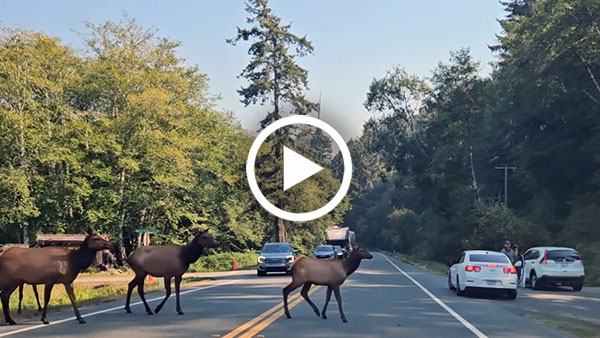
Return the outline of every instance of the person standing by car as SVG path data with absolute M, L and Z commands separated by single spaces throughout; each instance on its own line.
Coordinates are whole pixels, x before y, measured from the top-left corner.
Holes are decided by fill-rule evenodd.
M 518 246 L 514 244 L 514 247 L 511 247 L 511 243 L 509 240 L 505 240 L 504 245 L 504 246 L 500 252 L 504 254 L 508 257 L 512 264 L 514 264 L 518 259 Z

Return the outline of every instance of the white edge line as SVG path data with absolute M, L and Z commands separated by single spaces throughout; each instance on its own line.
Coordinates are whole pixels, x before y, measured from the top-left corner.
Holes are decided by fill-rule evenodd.
M 0 337 L 4 337 L 16 334 L 33 330 L 63 323 L 74 320 L 77 320 L 75 316 L 51 322 L 48 324 L 41 324 L 20 329 L 3 333 L 0 334 Z M 238 279 L 225 282 L 197 288 L 181 292 L 180 291 L 180 295 L 191 293 L 220 286 L 230 284 L 239 281 Z M 105 313 L 124 309 L 124 306 L 117 306 L 110 308 L 106 309 L 84 314 L 80 317 L 89 317 Z M 146 300 L 148 303 L 163 299 L 165 297 L 163 296 Z M 134 306 L 143 304 L 142 300 L 134 303 L 130 304 L 130 306 Z
M 395 264 L 385 255 L 380 253 L 380 255 L 384 258 L 395 268 L 411 281 L 428 295 L 432 299 L 445 310 L 463 325 L 479 338 L 487 338 L 487 336 L 479 330 L 472 324 L 465 319 L 463 317 L 448 306 L 413 278 Z

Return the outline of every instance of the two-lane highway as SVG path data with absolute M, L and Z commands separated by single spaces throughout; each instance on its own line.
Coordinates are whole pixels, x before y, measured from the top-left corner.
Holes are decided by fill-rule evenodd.
M 182 305 L 185 315 L 179 317 L 174 311 L 174 299 L 170 299 L 159 315 L 147 316 L 140 305 L 132 306 L 133 314 L 124 313 L 122 300 L 81 308 L 89 324 L 81 325 L 71 319 L 71 312 L 49 312 L 50 325 L 39 325 L 35 318 L 16 326 L 0 326 L 0 336 L 43 337 L 67 337 L 71 336 L 108 337 L 124 336 L 129 338 L 140 337 L 258 337 L 393 337 L 416 336 L 435 337 L 502 336 L 525 337 L 562 337 L 560 333 L 550 328 L 540 325 L 524 316 L 525 312 L 519 308 L 519 302 L 496 298 L 458 297 L 447 289 L 445 277 L 432 274 L 375 252 L 373 261 L 365 261 L 341 288 L 344 310 L 350 323 L 342 323 L 334 296 L 329 305 L 326 320 L 317 317 L 310 308 L 298 295 L 300 289 L 294 292 L 291 301 L 291 319 L 286 319 L 281 308 L 282 288 L 290 282 L 290 276 L 257 277 L 248 275 L 223 277 L 205 285 L 187 288 L 182 291 Z M 325 297 L 325 288 L 314 288 L 311 298 L 321 310 Z M 153 309 L 164 293 L 158 292 L 147 295 Z

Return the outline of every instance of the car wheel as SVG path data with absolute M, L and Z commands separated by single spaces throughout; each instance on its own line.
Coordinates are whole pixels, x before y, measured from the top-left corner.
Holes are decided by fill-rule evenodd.
M 538 279 L 536 274 L 535 271 L 532 271 L 530 276 L 531 286 L 534 290 L 540 290 L 542 289 L 542 285 L 541 283 Z
M 515 300 L 517 297 L 517 290 L 508 290 L 507 293 L 507 298 L 510 300 Z
M 266 271 L 257 270 L 257 276 L 266 276 Z
M 578 292 L 582 290 L 583 286 L 583 283 L 579 283 L 577 284 L 573 284 L 572 286 L 573 290 Z
M 466 294 L 466 288 L 465 286 L 465 290 L 461 290 L 460 287 L 459 277 L 457 275 L 456 282 L 456 294 L 459 296 L 465 296 Z
M 452 285 L 451 280 L 451 275 L 449 272 L 448 277 L 448 286 L 449 290 L 454 291 L 457 289 Z

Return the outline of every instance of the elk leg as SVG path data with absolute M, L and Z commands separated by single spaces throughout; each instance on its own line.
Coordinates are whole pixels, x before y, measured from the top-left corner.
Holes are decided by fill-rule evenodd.
M 47 308 L 49 304 L 52 289 L 54 285 L 55 284 L 45 284 L 44 291 L 44 305 L 42 310 L 41 321 L 45 324 L 49 324 L 49 323 L 46 316 L 47 312 Z
M 32 288 L 35 296 L 38 307 L 38 312 L 40 312 L 42 308 L 41 304 L 40 303 L 39 296 L 36 284 L 32 284 Z
M 82 318 L 77 306 L 73 288 L 71 283 L 65 283 L 63 284 L 68 295 L 74 310 L 75 315 L 77 319 L 80 324 L 84 324 L 87 322 Z
M 283 288 L 283 296 L 284 308 L 284 312 L 287 318 L 291 318 L 288 307 L 288 294 L 303 284 L 294 283 L 294 279 L 290 284 Z
M 10 325 L 16 325 L 16 322 L 10 317 L 9 308 L 9 302 L 12 292 L 19 286 L 17 285 L 4 289 L 0 294 L 0 299 L 2 304 L 5 321 L 7 323 Z
M 327 319 L 326 313 L 327 307 L 331 297 L 331 294 L 333 290 L 330 286 L 328 286 L 326 294 L 326 298 L 324 306 L 321 312 L 321 315 L 323 319 Z
M 335 294 L 336 300 L 338 304 L 340 314 L 341 318 L 344 323 L 347 323 L 347 320 L 343 311 L 342 306 L 342 300 L 341 295 L 339 290 L 339 286 L 335 286 L 333 290 Z
M 139 280 L 137 276 L 137 274 L 132 281 L 130 281 L 128 285 L 128 289 L 126 299 L 125 309 L 127 313 L 131 313 L 130 304 L 131 295 L 134 288 L 139 284 Z
M 301 294 L 302 296 L 305 300 L 311 307 L 318 317 L 320 317 L 320 314 L 318 309 L 315 305 L 310 299 L 308 293 L 312 285 L 310 282 L 306 282 L 308 283 L 305 283 L 303 289 L 302 287 Z
M 21 313 L 21 309 L 23 296 L 23 292 L 24 284 L 20 284 L 19 287 L 19 297 L 18 308 L 17 313 L 19 314 Z
M 148 315 L 153 315 L 153 313 L 149 306 L 148 305 L 144 295 L 144 279 L 142 279 L 142 280 L 138 282 L 138 293 L 145 307 L 145 309 Z
M 166 293 L 166 295 L 162 302 L 156 307 L 154 311 L 155 313 L 159 313 L 165 303 L 170 296 L 171 292 L 171 277 L 166 277 L 165 275 L 164 280 L 165 287 Z
M 175 282 L 176 302 L 176 310 L 179 316 L 184 314 L 181 308 L 180 303 L 180 285 L 182 280 L 182 276 L 176 276 L 175 278 Z

